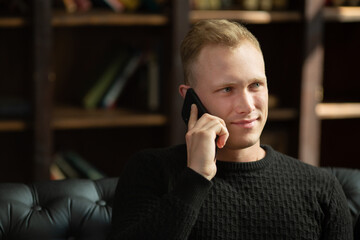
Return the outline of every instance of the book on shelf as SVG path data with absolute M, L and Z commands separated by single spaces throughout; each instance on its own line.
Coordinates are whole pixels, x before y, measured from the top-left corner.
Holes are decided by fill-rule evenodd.
M 258 10 L 259 8 L 259 0 L 243 0 L 242 3 L 242 8 L 245 10 Z M 268 0 L 271 1 L 273 0 Z
M 77 171 L 80 176 L 86 178 L 90 179 L 95 180 L 106 177 L 106 175 L 91 164 L 83 158 L 78 154 L 72 151 L 67 151 L 62 154 L 65 160 Z
M 111 86 L 111 85 L 116 77 L 122 70 L 123 66 L 125 65 L 128 60 L 130 54 L 128 49 L 124 48 L 120 50 L 120 51 L 117 57 L 113 60 L 110 63 L 105 69 L 96 82 L 90 89 L 86 94 L 83 99 L 83 104 L 86 109 L 94 109 L 98 107 L 103 97 Z
M 124 10 L 124 6 L 120 0 L 61 0 L 63 6 L 68 13 L 80 12 L 84 12 L 88 11 L 94 7 L 104 7 L 109 8 L 116 12 L 121 12 Z M 55 8 L 61 5 L 56 3 L 57 1 L 55 0 Z
M 289 5 L 289 0 L 243 0 L 242 2 L 242 6 L 243 10 L 261 10 L 265 11 L 278 10 L 284 10 L 288 9 Z
M 128 11 L 133 12 L 137 10 L 140 6 L 141 4 L 141 0 L 121 0 L 122 4 L 123 4 L 125 9 Z
M 101 106 L 106 109 L 113 108 L 116 106 L 116 102 L 118 98 L 122 92 L 126 84 L 131 77 L 135 72 L 142 61 L 143 57 L 143 53 L 141 52 L 135 51 L 131 56 L 131 58 L 126 63 L 124 67 L 117 77 L 105 95 L 102 101 Z
M 84 95 L 82 101 L 85 109 L 113 109 L 117 107 L 122 107 L 148 111 L 155 111 L 159 109 L 160 101 L 160 76 L 159 51 L 151 49 L 142 50 L 130 48 L 123 48 L 119 55 L 108 65 L 100 76 Z
M 93 8 L 100 9 L 106 9 L 111 10 L 117 13 L 128 12 L 142 11 L 149 12 L 160 12 L 168 2 L 168 0 L 53 0 L 53 6 L 58 9 L 65 9 L 69 13 L 80 12 L 84 12 L 88 11 Z M 16 0 L 16 2 L 20 2 L 25 3 L 25 0 Z M 220 0 L 209 0 L 213 2 Z M 0 1 L 0 11 L 1 9 L 1 0 Z M 221 0 L 222 1 L 232 1 L 230 0 Z
M 62 172 L 66 179 L 67 178 L 80 178 L 80 175 L 74 167 L 70 164 L 68 162 L 61 153 L 57 153 L 54 157 L 53 164 L 52 162 L 53 169 L 50 168 L 50 171 L 57 167 Z
M 222 8 L 222 0 L 190 0 L 190 6 L 192 9 L 199 10 L 218 10 Z
M 91 164 L 83 158 L 78 154 L 72 151 L 65 151 L 56 154 L 53 162 L 50 167 L 50 175 L 51 179 L 55 180 L 59 180 L 69 178 L 85 178 L 94 180 L 106 177 L 106 175 Z
M 267 11 L 271 11 L 273 7 L 273 1 L 269 0 L 259 0 L 259 9 L 262 10 Z
M 110 8 L 116 12 L 120 12 L 124 11 L 125 7 L 121 1 L 117 0 L 104 0 L 104 1 Z
M 272 6 L 273 10 L 285 10 L 287 9 L 289 4 L 289 0 L 272 0 Z
M 61 180 L 66 179 L 66 177 L 62 170 L 59 168 L 58 164 L 54 162 L 54 163 L 51 164 L 50 169 L 50 180 Z
M 161 54 L 159 50 L 151 49 L 149 50 L 143 51 L 143 57 L 141 62 L 135 71 L 125 85 L 121 93 L 116 101 L 116 107 L 125 108 L 129 108 L 134 110 L 155 112 L 155 111 L 159 110 L 160 104 L 160 97 L 161 93 L 160 88 L 161 87 L 160 80 L 160 72 L 161 64 L 159 63 L 161 59 Z
M 76 0 L 62 0 L 66 10 L 68 13 L 72 13 L 77 11 L 77 5 L 75 1 Z
M 347 1 L 349 6 L 359 6 L 360 4 L 360 0 L 349 0 Z
M 81 12 L 85 12 L 91 9 L 92 8 L 92 4 L 91 0 L 74 0 L 76 4 L 77 8 L 77 11 Z

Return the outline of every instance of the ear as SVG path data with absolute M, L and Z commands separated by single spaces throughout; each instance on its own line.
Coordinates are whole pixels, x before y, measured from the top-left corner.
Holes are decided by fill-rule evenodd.
M 190 88 L 192 88 L 188 85 L 181 84 L 179 87 L 179 92 L 182 97 L 185 98 L 187 90 Z

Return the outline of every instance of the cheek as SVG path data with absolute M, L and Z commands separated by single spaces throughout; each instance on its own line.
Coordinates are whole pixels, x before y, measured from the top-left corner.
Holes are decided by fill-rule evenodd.
M 266 94 L 262 94 L 260 95 L 256 95 L 258 96 L 254 99 L 255 101 L 255 106 L 261 113 L 263 117 L 263 119 L 265 122 L 268 116 L 268 95 Z
M 267 110 L 268 106 L 268 96 L 267 92 L 262 92 L 264 93 L 254 95 L 254 101 L 256 106 L 261 109 L 266 108 Z
M 224 99 L 218 98 L 212 98 L 207 101 L 207 105 L 210 106 L 207 108 L 210 114 L 214 115 L 223 119 L 226 119 L 226 115 L 227 117 L 231 112 L 232 111 L 231 102 L 227 101 L 224 101 Z

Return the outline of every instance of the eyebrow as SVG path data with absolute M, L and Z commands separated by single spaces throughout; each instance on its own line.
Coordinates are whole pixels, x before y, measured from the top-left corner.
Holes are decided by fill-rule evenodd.
M 216 87 L 222 87 L 238 85 L 240 83 L 236 81 L 225 81 L 227 80 L 223 81 L 216 85 Z M 266 83 L 267 82 L 267 78 L 265 77 L 261 77 L 257 78 L 252 78 L 245 82 L 247 83 L 251 82 L 255 82 L 257 81 Z

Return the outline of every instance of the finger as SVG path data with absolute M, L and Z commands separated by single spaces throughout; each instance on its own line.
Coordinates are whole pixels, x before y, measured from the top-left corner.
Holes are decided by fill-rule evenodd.
M 192 104 L 191 106 L 191 110 L 189 119 L 188 124 L 188 128 L 189 130 L 193 128 L 195 125 L 198 119 L 197 120 L 198 110 L 196 104 Z
M 222 124 L 222 128 L 221 126 L 220 130 L 217 134 L 217 139 L 216 144 L 218 148 L 223 148 L 225 145 L 229 136 L 229 134 L 228 129 L 224 126 Z
M 203 131 L 208 132 L 213 132 L 214 134 L 214 139 L 216 144 L 218 148 L 223 148 L 225 145 L 229 136 L 229 133 L 225 123 L 222 119 L 210 115 L 200 119 L 198 121 L 202 127 Z

